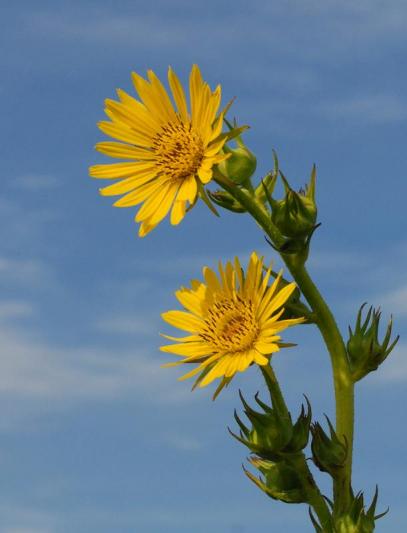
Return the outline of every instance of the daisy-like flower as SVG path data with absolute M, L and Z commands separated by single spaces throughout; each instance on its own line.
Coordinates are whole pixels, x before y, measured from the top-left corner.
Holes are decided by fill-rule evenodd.
M 128 207 L 142 204 L 134 220 L 141 223 L 138 235 L 145 236 L 171 211 L 170 222 L 175 226 L 184 218 L 188 204 L 193 206 L 199 194 L 204 195 L 203 186 L 212 180 L 213 166 L 229 157 L 221 151 L 229 135 L 222 134 L 223 114 L 218 112 L 221 100 L 221 86 L 212 91 L 203 80 L 198 66 L 194 65 L 191 71 L 189 81 L 190 109 L 181 83 L 170 67 L 168 73 L 168 79 L 175 105 L 158 77 L 150 69 L 147 80 L 132 72 L 132 78 L 139 100 L 130 96 L 122 90 L 117 91 L 119 102 L 107 98 L 105 111 L 110 120 L 101 122 L 97 125 L 106 134 L 120 142 L 100 142 L 95 148 L 107 156 L 127 160 L 119 163 L 91 166 L 89 172 L 92 177 L 119 180 L 101 189 L 100 193 L 107 196 L 123 195 L 113 204 L 118 207 Z
M 161 347 L 162 351 L 179 355 L 183 359 L 163 366 L 175 366 L 186 363 L 195 363 L 199 366 L 180 378 L 181 380 L 200 374 L 194 386 L 204 387 L 217 378 L 222 378 L 215 396 L 227 385 L 236 373 L 245 371 L 251 364 L 267 365 L 272 354 L 289 345 L 282 342 L 279 333 L 288 327 L 303 322 L 303 318 L 280 320 L 284 310 L 284 305 L 297 286 L 293 282 L 283 286 L 281 282 L 281 272 L 270 286 L 271 266 L 266 272 L 263 266 L 263 259 L 253 251 L 245 274 L 237 257 L 233 263 L 219 264 L 219 275 L 206 266 L 203 270 L 204 282 L 193 280 L 190 288 L 182 288 L 176 292 L 176 297 L 186 310 L 173 310 L 162 314 L 163 319 L 172 326 L 188 332 L 188 336 L 178 338 L 164 335 L 164 337 L 177 343 Z

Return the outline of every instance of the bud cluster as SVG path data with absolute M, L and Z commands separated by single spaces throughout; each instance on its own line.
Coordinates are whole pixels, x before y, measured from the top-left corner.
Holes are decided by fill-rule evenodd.
M 257 393 L 254 400 L 261 407 L 262 411 L 257 411 L 251 408 L 240 393 L 245 413 L 251 424 L 251 429 L 245 425 L 235 411 L 235 419 L 240 428 L 240 434 L 238 435 L 229 430 L 236 439 L 247 447 L 253 455 L 248 461 L 262 474 L 264 478 L 258 478 L 245 469 L 247 476 L 262 490 L 272 498 L 290 503 L 296 503 L 307 502 L 307 494 L 302 477 L 294 465 L 299 453 L 307 446 L 309 438 L 311 419 L 311 408 L 307 399 L 307 410 L 302 406 L 301 412 L 294 425 L 289 413 L 285 413 L 274 407 L 270 407 L 260 400 Z
M 380 310 L 370 307 L 364 320 L 362 320 L 363 307 L 367 304 L 363 304 L 359 310 L 356 321 L 354 332 L 349 326 L 349 339 L 347 343 L 347 351 L 353 379 L 357 381 L 361 379 L 370 372 L 376 370 L 379 366 L 387 357 L 393 349 L 399 339 L 398 335 L 391 343 L 392 327 L 392 320 L 389 321 L 384 338 L 381 343 L 379 340 L 379 327 L 381 315 Z
M 371 504 L 367 510 L 365 507 L 364 500 L 364 496 L 362 492 L 360 492 L 354 496 L 352 498 L 349 508 L 335 520 L 335 533 L 372 533 L 375 528 L 375 521 L 387 514 L 387 511 L 384 512 L 377 515 L 375 514 L 378 496 L 378 490 L 376 486 L 376 490 Z
M 317 208 L 315 200 L 316 176 L 316 169 L 314 165 L 310 177 L 310 182 L 302 189 L 297 192 L 292 189 L 283 173 L 279 169 L 278 159 L 274 152 L 274 168 L 272 172 L 268 174 L 256 190 L 256 195 L 258 199 L 264 203 L 267 201 L 271 209 L 271 218 L 273 223 L 284 237 L 285 241 L 279 251 L 283 253 L 288 253 L 292 254 L 307 250 L 311 238 L 313 233 L 318 226 L 316 223 L 317 217 Z M 285 192 L 285 196 L 278 201 L 272 197 L 279 175 L 281 177 Z

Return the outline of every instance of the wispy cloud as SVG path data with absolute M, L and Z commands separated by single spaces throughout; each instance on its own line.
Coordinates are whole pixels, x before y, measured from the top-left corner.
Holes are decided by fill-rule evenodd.
M 5 321 L 18 318 L 30 316 L 33 312 L 32 304 L 26 301 L 16 300 L 4 300 L 0 302 L 0 321 Z
M 397 94 L 380 94 L 355 96 L 351 96 L 346 99 L 338 98 L 334 100 L 322 102 L 320 106 L 320 111 L 323 116 L 329 119 L 338 120 L 354 120 L 359 122 L 378 123 L 390 123 L 407 121 L 407 99 L 401 99 Z
M 186 434 L 184 435 L 177 433 L 169 433 L 163 437 L 163 441 L 168 445 L 173 448 L 182 452 L 195 452 L 203 449 L 204 445 L 202 442 L 197 439 L 191 438 L 191 436 Z
M 345 270 L 361 269 L 368 264 L 369 258 L 366 253 L 361 253 L 344 250 L 334 249 L 336 250 L 314 251 L 311 255 L 308 264 L 311 269 L 316 269 L 324 271 L 334 271 L 338 269 Z
M 390 311 L 396 316 L 403 316 L 407 315 L 407 284 L 403 284 L 392 290 L 384 294 L 379 297 L 382 304 L 385 309 Z
M 47 282 L 49 286 L 52 276 L 49 268 L 43 261 L 35 259 L 20 259 L 10 257 L 0 256 L 0 283 L 17 283 L 21 288 L 28 285 L 33 286 L 40 286 Z
M 85 346 L 75 349 L 61 348 L 45 341 L 28 335 L 20 328 L 0 324 L 0 344 L 1 348 L 0 367 L 0 396 L 5 401 L 11 398 L 13 407 L 10 417 L 4 416 L 0 423 L 3 429 L 29 414 L 38 416 L 82 402 L 104 400 L 112 401 L 125 397 L 135 397 L 141 402 L 147 401 L 157 405 L 169 405 L 183 401 L 189 392 L 189 388 L 177 386 L 175 374 L 160 367 L 164 360 L 159 351 L 147 350 L 137 341 L 137 346 L 120 349 L 120 353 L 97 346 Z
M 14 187 L 22 189 L 28 191 L 36 191 L 50 189 L 57 187 L 61 182 L 55 177 L 50 175 L 34 174 L 27 174 L 18 176 L 12 180 L 11 185 Z
M 40 31 L 47 35 L 47 39 L 72 41 L 100 45 L 112 44 L 116 47 L 121 46 L 143 47 L 148 45 L 158 49 L 165 45 L 174 48 L 185 42 L 185 31 L 179 31 L 182 24 L 174 19 L 174 24 L 169 24 L 163 19 L 141 12 L 136 15 L 130 14 L 124 15 L 110 12 L 105 8 L 94 10 L 85 8 L 81 11 L 69 10 L 66 5 L 63 14 L 53 10 L 31 13 L 25 17 L 25 26 L 30 33 Z M 90 17 L 86 16 L 86 12 Z
M 103 331 L 103 333 L 115 334 L 138 335 L 136 336 L 145 335 L 149 335 L 156 334 L 157 330 L 157 324 L 158 320 L 154 317 L 142 316 L 139 314 L 132 314 L 127 314 L 117 315 L 117 314 L 99 319 L 96 323 L 95 326 L 97 330 Z
M 385 385 L 389 383 L 400 384 L 405 384 L 407 381 L 407 343 L 399 343 L 394 349 L 393 351 L 379 369 L 379 371 L 372 373 L 371 380 L 372 384 L 377 385 Z

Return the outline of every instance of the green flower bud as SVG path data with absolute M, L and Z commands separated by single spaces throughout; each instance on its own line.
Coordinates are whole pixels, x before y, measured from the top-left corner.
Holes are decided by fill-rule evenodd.
M 301 239 L 311 235 L 315 227 L 317 218 L 317 209 L 315 201 L 315 185 L 316 173 L 314 167 L 311 175 L 310 184 L 305 189 L 298 192 L 292 190 L 283 174 L 280 172 L 286 193 L 284 198 L 280 200 L 275 200 L 270 197 L 272 213 L 272 220 L 283 235 L 292 239 Z
M 274 169 L 267 174 L 261 181 L 255 190 L 255 196 L 257 200 L 264 204 L 266 204 L 273 192 L 279 172 L 279 163 L 277 155 L 273 149 Z
M 306 412 L 303 404 L 301 408 L 301 412 L 297 421 L 294 425 L 293 430 L 293 435 L 285 450 L 287 452 L 291 452 L 295 453 L 301 451 L 307 446 L 309 438 L 310 431 L 310 427 L 312 415 L 311 406 L 308 399 L 305 397 L 307 404 L 307 412 Z
M 252 456 L 249 460 L 252 466 L 259 470 L 264 478 L 258 478 L 244 468 L 244 470 L 249 479 L 255 483 L 259 488 L 269 496 L 274 499 L 288 503 L 308 503 L 308 498 L 302 480 L 300 476 L 293 467 L 284 462 L 277 463 Z
M 303 405 L 298 421 L 293 425 L 290 415 L 280 414 L 277 409 L 269 407 L 258 398 L 258 394 L 256 394 L 255 399 L 257 403 L 263 410 L 263 412 L 256 411 L 251 408 L 240 394 L 246 416 L 250 421 L 252 425 L 250 429 L 242 422 L 235 411 L 235 419 L 240 428 L 240 436 L 229 430 L 232 435 L 240 442 L 244 444 L 251 452 L 256 454 L 261 458 L 276 461 L 280 461 L 285 457 L 294 455 L 301 451 L 307 445 L 309 437 L 311 418 L 311 408 L 307 399 L 308 408 L 306 413 Z
M 358 381 L 370 372 L 376 370 L 379 366 L 388 356 L 398 341 L 399 337 L 398 335 L 390 345 L 392 330 L 392 319 L 388 324 L 385 336 L 381 343 L 378 338 L 379 326 L 381 315 L 381 311 L 370 307 L 368 313 L 362 323 L 362 312 L 365 305 L 364 303 L 359 310 L 356 321 L 354 332 L 349 326 L 349 339 L 347 343 L 347 351 L 354 381 Z
M 326 417 L 330 432 L 329 437 L 318 422 L 311 425 L 312 440 L 311 444 L 311 448 L 314 462 L 319 469 L 324 472 L 328 472 L 332 477 L 336 476 L 343 466 L 346 460 L 347 454 L 347 445 L 337 437 L 336 433 L 328 417 Z
M 364 498 L 363 493 L 359 492 L 356 496 L 353 497 L 349 507 L 335 522 L 335 533 L 372 533 L 375 528 L 375 521 L 384 516 L 388 511 L 375 515 L 378 496 L 377 486 L 375 492 L 370 508 L 366 509 L 364 503 Z
M 225 145 L 223 149 L 224 153 L 231 155 L 228 158 L 220 163 L 219 163 L 218 168 L 221 173 L 230 179 L 230 180 L 239 185 L 243 185 L 250 180 L 256 169 L 257 165 L 257 160 L 253 153 L 249 150 L 243 142 L 239 135 L 236 139 L 237 146 L 234 148 Z
M 251 452 L 255 453 L 263 458 L 275 461 L 280 459 L 282 454 L 292 438 L 293 434 L 293 427 L 291 417 L 284 416 L 275 409 L 268 406 L 261 401 L 256 393 L 255 399 L 257 403 L 263 410 L 263 412 L 258 412 L 251 408 L 240 393 L 240 397 L 244 407 L 244 411 L 252 426 L 249 430 L 235 412 L 235 419 L 240 428 L 240 436 L 235 434 L 230 430 L 232 436 L 249 448 Z

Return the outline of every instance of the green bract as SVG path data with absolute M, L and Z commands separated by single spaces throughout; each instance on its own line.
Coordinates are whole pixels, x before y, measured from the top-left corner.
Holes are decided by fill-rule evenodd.
M 312 440 L 311 445 L 313 460 L 320 470 L 329 473 L 335 478 L 344 465 L 347 457 L 347 444 L 339 439 L 329 419 L 327 418 L 330 433 L 329 437 L 325 432 L 320 424 L 317 422 L 311 425 Z
M 381 311 L 370 307 L 364 321 L 362 323 L 362 312 L 365 305 L 364 303 L 359 310 L 355 326 L 354 331 L 349 327 L 349 339 L 347 343 L 347 351 L 354 381 L 358 381 L 370 372 L 376 370 L 379 366 L 388 356 L 398 341 L 399 335 L 390 343 L 392 331 L 392 320 L 388 323 L 385 336 L 382 342 L 379 341 L 379 326 L 381 315 Z

